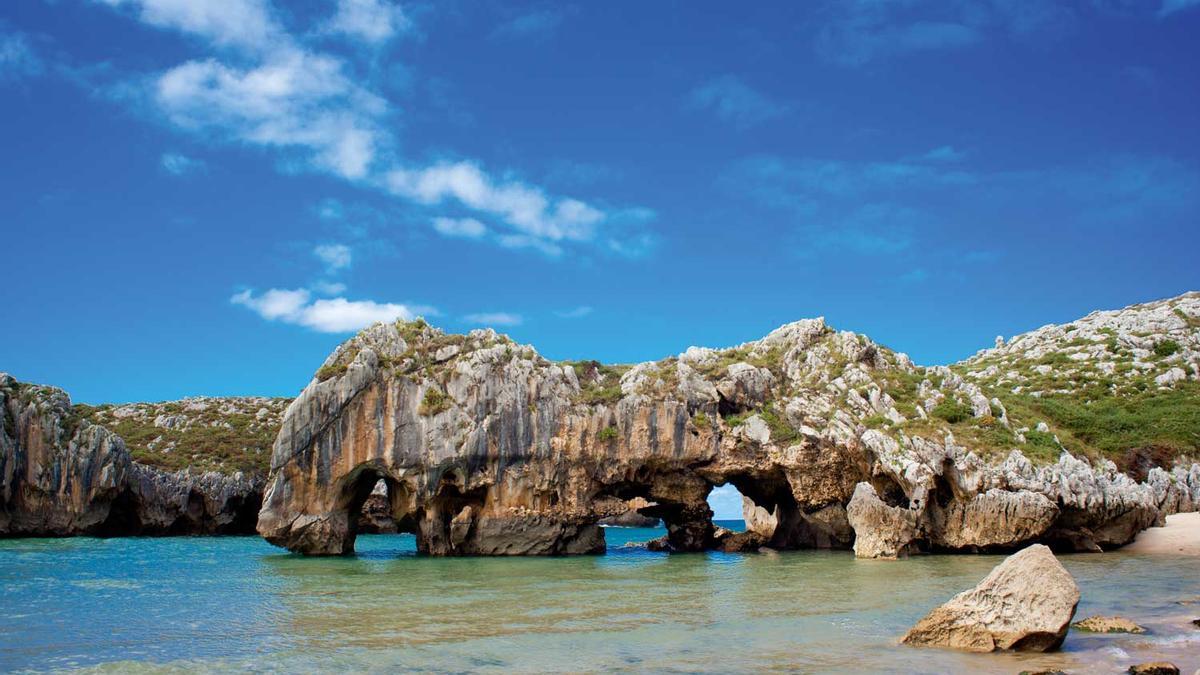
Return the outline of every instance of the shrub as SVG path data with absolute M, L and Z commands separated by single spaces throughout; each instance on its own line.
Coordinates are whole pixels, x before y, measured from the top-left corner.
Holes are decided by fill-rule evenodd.
M 931 412 L 933 416 L 943 420 L 951 424 L 959 423 L 971 418 L 973 414 L 973 409 L 969 406 L 953 400 L 947 399 L 938 404 Z
M 710 428 L 711 422 L 707 415 L 702 412 L 698 412 L 693 416 L 692 420 L 695 426 L 699 428 Z
M 867 427 L 873 429 L 885 426 L 890 426 L 892 421 L 880 414 L 874 414 L 863 419 L 862 424 Z
M 613 426 L 608 426 L 598 432 L 597 437 L 601 442 L 608 442 L 616 440 L 619 436 L 617 429 Z
M 1163 358 L 1168 357 L 1178 352 L 1181 346 L 1175 341 L 1170 339 L 1165 339 L 1156 343 L 1155 344 L 1153 350 L 1156 356 Z
M 430 416 L 435 415 L 449 408 L 450 404 L 449 397 L 440 389 L 436 387 L 431 387 L 425 391 L 419 410 L 419 414 L 426 416 Z
M 322 382 L 341 375 L 345 373 L 348 368 L 347 364 L 329 364 L 321 367 L 316 373 L 316 378 Z
M 772 442 L 781 443 L 785 443 L 797 439 L 801 434 L 789 424 L 785 418 L 776 413 L 773 407 L 769 405 L 758 414 L 768 426 L 770 430 Z

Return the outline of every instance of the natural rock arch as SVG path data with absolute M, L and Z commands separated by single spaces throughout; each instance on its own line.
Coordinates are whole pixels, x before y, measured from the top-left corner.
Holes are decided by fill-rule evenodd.
M 338 348 L 287 411 L 276 444 L 257 530 L 272 543 L 307 554 L 343 554 L 353 551 L 356 509 L 380 478 L 387 482 L 393 515 L 416 534 L 419 551 L 436 555 L 552 555 L 602 552 L 605 544 L 600 520 L 625 512 L 634 497 L 650 502 L 639 511 L 664 521 L 670 550 L 693 551 L 721 547 L 850 548 L 859 537 L 892 523 L 911 524 L 911 532 L 870 554 L 893 555 L 924 548 L 955 550 L 1000 549 L 1046 538 L 1080 549 L 1126 541 L 1159 516 L 1151 489 L 1103 467 L 1095 470 L 1068 455 L 1051 467 L 1034 467 L 1016 452 L 1006 462 L 991 465 L 952 441 L 880 432 L 867 424 L 878 418 L 905 421 L 886 390 L 897 381 L 918 382 L 928 401 L 979 395 L 946 369 L 917 369 L 910 361 L 852 333 L 837 333 L 816 320 L 789 324 L 756 342 L 722 351 L 693 349 L 677 357 L 620 369 L 592 362 L 554 363 L 490 330 L 450 336 L 419 322 L 374 325 Z M 745 513 L 753 535 L 718 542 L 706 498 L 713 486 L 731 481 L 750 502 Z M 1014 530 L 985 525 L 996 514 L 1025 513 Z

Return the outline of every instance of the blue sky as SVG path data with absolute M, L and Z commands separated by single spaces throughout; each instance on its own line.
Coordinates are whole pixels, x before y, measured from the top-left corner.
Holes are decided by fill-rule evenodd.
M 695 344 L 721 346 L 759 337 L 783 322 L 819 315 L 929 363 L 954 362 L 991 343 L 994 336 L 1200 287 L 1200 2 L 1187 0 L 1055 3 L 997 0 L 764 3 L 392 3 L 385 0 L 15 0 L 0 7 L 0 231 L 6 301 L 0 368 L 25 380 L 57 384 L 83 402 L 171 399 L 187 395 L 294 395 L 336 343 L 372 320 L 421 314 L 452 332 L 490 324 L 554 358 L 595 358 L 616 362 L 660 358 Z

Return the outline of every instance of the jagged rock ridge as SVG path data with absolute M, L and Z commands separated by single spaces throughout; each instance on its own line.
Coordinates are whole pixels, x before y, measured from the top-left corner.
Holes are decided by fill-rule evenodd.
M 0 372 L 0 412 L 4 426 L 0 432 L 0 536 L 31 536 L 246 533 L 252 529 L 261 500 L 262 481 L 241 474 L 168 472 L 133 461 L 122 439 L 112 432 L 83 418 L 62 389 L 21 383 Z
M 420 550 L 435 554 L 556 554 L 594 552 L 604 548 L 599 520 L 627 510 L 631 499 L 646 499 L 641 513 L 664 520 L 672 550 L 699 550 L 729 545 L 714 528 L 705 498 L 711 487 L 730 482 L 747 498 L 747 518 L 756 536 L 743 539 L 777 548 L 850 547 L 857 537 L 874 540 L 869 555 L 892 556 L 915 550 L 1011 550 L 1037 540 L 1068 550 L 1094 550 L 1122 545 L 1170 509 L 1190 509 L 1200 502 L 1200 468 L 1190 462 L 1150 470 L 1146 482 L 1136 482 L 1105 458 L 1074 456 L 1055 439 L 1053 461 L 1045 457 L 1040 421 L 1016 416 L 986 383 L 963 375 L 969 365 L 924 368 L 860 335 L 835 331 L 818 318 L 787 324 L 760 340 L 723 350 L 692 348 L 676 357 L 628 367 L 553 362 L 491 330 L 451 336 L 420 322 L 375 325 L 338 347 L 287 411 L 272 455 L 271 476 L 257 528 L 271 542 L 308 554 L 336 554 L 352 551 L 358 510 L 381 479 L 400 529 L 416 533 Z M 1200 308 L 1192 293 L 1169 301 L 1169 314 L 1188 325 L 1186 343 L 1193 345 Z M 1174 387 L 1194 385 L 1196 369 L 1192 373 Z M 877 530 L 900 526 L 903 536 Z

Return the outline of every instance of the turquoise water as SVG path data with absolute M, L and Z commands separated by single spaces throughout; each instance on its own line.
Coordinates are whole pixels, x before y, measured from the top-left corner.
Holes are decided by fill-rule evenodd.
M 1057 655 L 969 655 L 899 646 L 895 640 L 930 608 L 979 581 L 1001 558 L 996 556 L 928 556 L 893 562 L 856 560 L 846 552 L 666 555 L 623 545 L 660 536 L 662 530 L 608 528 L 608 555 L 570 558 L 431 558 L 416 556 L 412 536 L 360 536 L 357 557 L 312 560 L 284 553 L 255 537 L 134 539 L 37 539 L 0 541 L 0 670 L 256 670 L 309 672 L 334 670 L 543 671 L 629 670 L 731 672 L 764 670 L 911 672 L 972 671 L 1014 673 L 1027 668 L 1116 671 L 1136 662 L 1168 657 L 1189 672 L 1200 667 L 1200 632 L 1187 622 L 1200 614 L 1200 604 L 1179 604 L 1200 597 L 1200 573 L 1194 559 L 1111 554 L 1062 557 L 1084 592 L 1079 614 L 1120 613 L 1152 628 L 1148 636 L 1090 636 L 1073 632 Z

